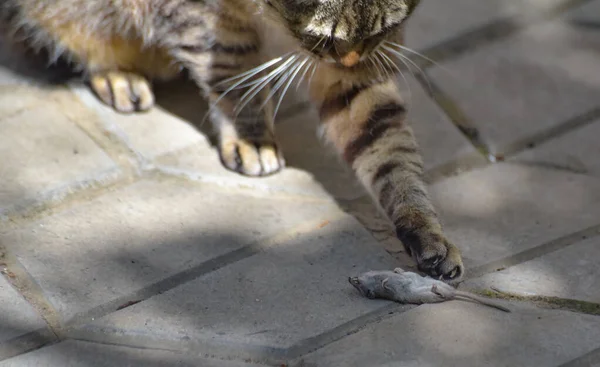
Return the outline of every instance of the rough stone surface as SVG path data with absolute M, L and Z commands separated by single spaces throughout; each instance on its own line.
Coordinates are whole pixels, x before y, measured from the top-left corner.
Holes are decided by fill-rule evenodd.
M 600 160 L 596 157 L 600 157 L 600 144 L 598 144 L 597 137 L 600 136 L 600 120 L 593 123 L 546 142 L 543 144 L 520 153 L 512 159 L 519 162 L 525 162 L 570 170 L 577 172 L 591 174 L 596 176 L 600 176 Z
M 508 145 L 562 123 L 596 107 L 600 96 L 600 73 L 596 72 L 600 57 L 594 50 L 600 48 L 600 40 L 595 29 L 573 28 L 561 20 L 538 25 L 516 36 L 478 49 L 461 57 L 442 64 L 445 69 L 435 68 L 430 72 L 431 77 L 457 103 L 490 146 L 493 153 L 502 153 Z
M 156 350 L 148 350 L 76 341 L 67 341 L 44 348 L 0 362 L 0 367 L 116 367 L 190 367 L 194 366 L 213 367 L 258 367 L 259 365 L 234 361 L 226 361 L 181 355 L 166 351 Z
M 5 86 L 0 88 L 0 158 L 0 176 L 2 180 L 0 191 L 0 216 L 27 204 L 53 199 L 71 191 L 99 183 L 113 180 L 119 173 L 115 163 L 85 134 L 75 125 L 50 101 L 46 99 L 32 88 L 26 87 Z
M 600 212 L 600 180 L 597 178 L 549 169 L 513 164 L 497 164 L 441 181 L 430 188 L 430 192 L 439 211 L 448 236 L 462 251 L 466 267 L 471 267 L 489 263 L 545 243 L 556 238 L 599 224 Z
M 78 314 L 107 303 L 219 256 L 275 234 L 291 229 L 306 221 L 329 219 L 341 212 L 327 201 L 311 201 L 303 203 L 296 200 L 245 196 L 240 193 L 219 190 L 210 186 L 194 186 L 168 182 L 141 182 L 98 198 L 90 202 L 34 222 L 19 229 L 1 234 L 0 241 L 12 251 L 39 283 L 48 298 L 65 321 Z
M 11 286 L 1 274 L 0 276 L 0 315 L 3 315 L 0 319 L 0 344 L 9 340 L 39 329 L 44 329 L 46 325 L 42 319 L 20 294 L 15 290 Z M 0 270 L 5 267 L 0 266 Z
M 596 281 L 600 278 L 600 271 L 597 265 L 600 254 L 600 237 L 597 236 L 572 245 L 558 251 L 542 256 L 530 261 L 490 274 L 485 275 L 481 278 L 465 283 L 466 287 L 487 288 L 494 287 L 500 290 L 518 294 L 551 296 L 600 303 L 600 290 Z
M 124 335 L 135 335 L 174 341 L 223 345 L 236 349 L 257 349 L 259 353 L 271 350 L 284 350 L 308 338 L 317 336 L 365 314 L 389 305 L 387 301 L 373 301 L 362 297 L 348 284 L 347 277 L 371 269 L 388 269 L 394 267 L 395 262 L 354 219 L 346 217 L 287 241 L 278 243 L 257 255 L 218 270 L 163 294 L 101 319 L 87 327 L 88 331 L 105 334 L 103 341 L 117 340 Z
M 304 367 L 339 366 L 355 367 L 369 366 L 376 367 L 411 366 L 557 366 L 600 346 L 600 318 L 563 311 L 546 311 L 523 305 L 511 304 L 512 314 L 466 302 L 453 301 L 447 303 L 421 306 L 368 327 L 357 333 L 313 353 L 305 358 Z

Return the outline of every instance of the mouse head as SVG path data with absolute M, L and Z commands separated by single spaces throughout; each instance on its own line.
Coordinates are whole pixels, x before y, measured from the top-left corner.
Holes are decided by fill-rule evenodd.
M 349 283 L 353 285 L 363 296 L 371 299 L 381 297 L 385 291 L 383 285 L 383 281 L 389 277 L 392 272 L 384 271 L 370 271 L 357 276 L 348 278 Z

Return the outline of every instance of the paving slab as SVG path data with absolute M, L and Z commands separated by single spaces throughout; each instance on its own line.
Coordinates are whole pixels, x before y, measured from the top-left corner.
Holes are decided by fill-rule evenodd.
M 179 354 L 166 351 L 131 348 L 120 346 L 98 344 L 79 341 L 69 340 L 6 360 L 0 362 L 0 367 L 112 367 L 116 366 L 123 367 L 190 367 L 194 366 L 213 367 L 259 367 L 257 364 L 234 361 L 218 360 Z
M 442 0 L 427 0 L 420 3 L 412 17 L 408 22 L 406 42 L 408 46 L 420 50 L 437 45 L 458 36 L 499 20 L 510 17 L 521 17 L 527 14 L 534 14 L 539 13 L 559 4 L 568 3 L 563 0 L 547 0 L 541 1 L 519 0 L 489 0 L 485 1 L 469 0 L 457 0 L 450 2 Z
M 510 304 L 511 314 L 468 302 L 453 301 L 441 304 L 424 305 L 369 326 L 363 330 L 331 344 L 303 358 L 303 367 L 344 367 L 441 366 L 557 366 L 589 352 L 600 345 L 600 318 L 563 311 L 540 310 L 528 305 Z
M 548 141 L 540 145 L 524 151 L 516 155 L 512 160 L 519 162 L 524 162 L 569 170 L 582 173 L 600 176 L 600 144 L 598 144 L 597 137 L 600 136 L 600 120 L 578 129 L 572 131 Z
M 41 92 L 37 89 L 24 86 L 0 86 L 0 157 L 0 175 L 3 181 L 0 190 L 0 217 L 25 206 L 50 200 L 58 200 L 67 193 L 91 186 L 99 185 L 116 180 L 121 173 L 113 160 L 103 151 L 62 112 L 52 101 L 52 94 Z M 73 103 L 79 103 L 74 98 Z
M 488 45 L 431 69 L 430 76 L 466 115 L 468 119 L 490 146 L 492 153 L 503 154 L 510 144 L 530 137 L 556 126 L 598 107 L 600 96 L 600 75 L 597 71 L 600 57 L 596 50 L 600 47 L 600 40 L 595 29 L 570 27 L 565 20 L 560 20 L 542 23 L 505 40 Z
M 493 287 L 502 291 L 526 295 L 538 295 L 581 300 L 600 304 L 600 290 L 597 286 L 597 281 L 600 277 L 600 271 L 597 266 L 597 261 L 600 257 L 600 235 L 571 245 L 563 249 L 494 273 L 487 274 L 482 277 L 465 283 L 466 287 L 489 289 Z
M 238 191 L 220 190 L 215 186 L 194 185 L 176 180 L 143 181 L 99 197 L 89 202 L 72 207 L 54 215 L 0 233 L 0 241 L 14 254 L 41 286 L 46 296 L 65 322 L 94 308 L 100 313 L 113 310 L 132 299 L 126 297 L 146 297 L 156 291 L 151 285 L 184 272 L 202 273 L 220 265 L 219 256 L 225 256 L 225 262 L 247 254 L 243 251 L 230 258 L 225 255 L 273 235 L 292 230 L 304 222 L 321 221 L 340 215 L 341 211 L 329 201 L 301 201 L 285 198 L 245 195 Z
M 243 353 L 279 358 L 292 354 L 291 347 L 318 345 L 326 334 L 360 317 L 389 308 L 389 302 L 363 298 L 347 283 L 348 276 L 370 269 L 393 268 L 396 263 L 353 217 L 345 217 L 288 240 L 279 242 L 257 255 L 212 272 L 172 290 L 98 320 L 76 332 L 75 337 L 111 343 L 123 340 L 142 345 L 164 345 L 226 353 L 233 356 Z
M 466 267 L 471 268 L 510 257 L 560 237 L 600 224 L 600 179 L 558 170 L 507 163 L 500 163 L 437 182 L 429 188 L 435 204 L 438 209 L 448 237 L 461 249 Z
M 46 328 L 46 324 L 40 316 L 27 302 L 7 281 L 2 274 L 0 276 L 0 345 L 10 340 L 34 331 Z M 0 264 L 0 270 L 5 269 Z M 3 356 L 0 353 L 0 358 Z

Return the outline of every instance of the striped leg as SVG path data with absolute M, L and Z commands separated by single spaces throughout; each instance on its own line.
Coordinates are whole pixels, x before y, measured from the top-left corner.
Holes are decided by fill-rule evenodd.
M 423 169 L 422 160 L 418 152 L 418 147 L 410 127 L 404 121 L 405 109 L 394 81 L 355 86 L 343 86 L 341 82 L 332 86 L 320 107 L 321 117 L 326 136 L 352 167 L 360 180 L 376 200 L 396 227 L 397 235 L 418 264 L 420 270 L 432 276 L 449 281 L 457 281 L 463 276 L 464 269 L 458 248 L 449 242 L 444 235 L 436 213 L 428 197 L 425 186 L 421 178 Z
M 268 89 L 260 90 L 241 85 L 234 89 L 228 88 L 233 84 L 222 82 L 251 69 L 261 64 L 260 52 L 261 41 L 247 14 L 253 14 L 246 11 L 236 11 L 236 7 L 214 10 L 201 3 L 188 3 L 179 7 L 177 17 L 189 19 L 185 21 L 172 22 L 181 26 L 170 34 L 179 34 L 172 47 L 174 56 L 190 71 L 192 76 L 205 92 L 211 105 L 210 117 L 218 135 L 218 146 L 221 160 L 226 168 L 248 176 L 263 176 L 278 172 L 284 165 L 284 161 L 275 141 L 271 104 L 267 103 L 264 107 L 262 102 Z

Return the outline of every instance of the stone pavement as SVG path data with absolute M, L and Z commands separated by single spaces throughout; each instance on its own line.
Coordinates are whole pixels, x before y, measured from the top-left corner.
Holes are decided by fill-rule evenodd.
M 460 301 L 414 307 L 361 298 L 346 281 L 348 276 L 365 270 L 412 266 L 390 228 L 333 153 L 319 145 L 314 128 L 315 112 L 297 95 L 280 115 L 278 129 L 289 166 L 282 174 L 262 179 L 243 178 L 222 169 L 208 138 L 196 129 L 206 111 L 190 83 L 161 86 L 158 91 L 159 106 L 148 113 L 122 117 L 99 104 L 87 90 L 73 82 L 67 86 L 47 86 L 40 78 L 54 79 L 54 74 L 42 75 L 25 61 L 15 62 L 10 50 L 0 55 L 0 367 L 45 366 L 343 366 L 600 366 L 600 266 L 600 8 L 600 0 L 425 0 L 409 24 L 408 45 L 434 59 L 434 63 L 407 53 L 426 71 L 401 81 L 411 102 L 410 118 L 422 146 L 430 189 L 450 239 L 462 248 L 469 278 L 460 286 L 496 298 L 514 311 L 510 314 Z

